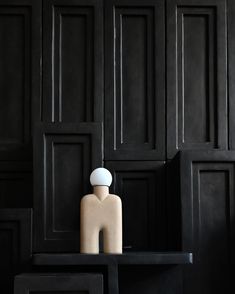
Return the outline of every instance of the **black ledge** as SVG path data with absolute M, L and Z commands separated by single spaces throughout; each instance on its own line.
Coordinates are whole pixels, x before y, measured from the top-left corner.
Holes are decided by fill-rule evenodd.
M 193 264 L 193 257 L 192 253 L 180 252 L 134 252 L 130 253 L 116 254 L 90 254 L 68 253 L 53 253 L 49 254 L 45 253 L 41 254 L 33 254 L 33 264 L 36 265 L 53 266 L 70 265 L 115 265 L 113 264 L 122 265 L 162 265 L 167 264 L 171 265 L 186 264 Z

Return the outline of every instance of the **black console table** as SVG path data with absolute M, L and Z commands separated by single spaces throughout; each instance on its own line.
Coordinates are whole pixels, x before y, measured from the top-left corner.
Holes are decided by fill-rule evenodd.
M 118 275 L 118 266 L 121 265 L 177 265 L 190 264 L 193 262 L 193 258 L 192 253 L 182 252 L 134 252 L 130 253 L 117 254 L 94 254 L 65 253 L 35 254 L 33 256 L 33 265 L 38 266 L 65 266 L 88 265 L 103 265 L 107 266 L 108 272 L 108 285 L 109 293 L 115 294 L 119 294 Z

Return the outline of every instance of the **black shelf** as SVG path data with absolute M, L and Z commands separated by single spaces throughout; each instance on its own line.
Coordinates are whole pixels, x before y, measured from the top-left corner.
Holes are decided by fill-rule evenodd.
M 193 263 L 193 258 L 192 253 L 182 252 L 135 252 L 131 253 L 127 253 L 119 254 L 85 254 L 73 253 L 39 254 L 33 254 L 33 264 L 42 266 L 42 265 L 46 266 L 73 265 L 131 265 L 162 265 L 167 264 L 172 265 L 185 264 L 189 264 Z

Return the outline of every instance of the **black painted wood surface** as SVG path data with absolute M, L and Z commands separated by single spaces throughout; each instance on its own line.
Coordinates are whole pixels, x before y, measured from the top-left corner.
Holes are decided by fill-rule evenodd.
M 61 0 L 43 0 L 43 92 L 41 120 L 45 122 L 73 123 L 88 122 L 101 122 L 103 119 L 103 13 L 102 0 L 71 0 L 67 1 Z
M 121 265 L 146 265 L 181 264 L 186 264 L 193 263 L 193 257 L 191 253 L 179 252 L 137 252 L 127 253 L 123 252 L 125 253 L 119 255 L 109 254 L 101 254 L 97 255 L 87 254 L 36 254 L 33 255 L 33 265 L 45 265 L 49 266 L 62 265 L 82 265 L 94 264 L 102 265 L 100 264 L 109 265 L 114 265 L 112 264 Z
M 84 194 L 91 192 L 89 173 L 95 167 L 104 166 L 111 170 L 113 177 L 111 192 L 120 195 L 123 201 L 124 239 L 124 250 L 131 254 L 135 251 L 148 252 L 186 251 L 195 254 L 195 265 L 142 265 L 124 264 L 117 266 L 89 265 L 76 268 L 80 272 L 100 272 L 104 277 L 104 294 L 146 293 L 183 294 L 228 292 L 227 285 L 233 284 L 229 278 L 229 271 L 234 262 L 234 166 L 235 100 L 235 23 L 235 5 L 233 0 L 13 0 L 0 0 L 0 208 L 16 218 L 9 223 L 10 232 L 2 225 L 0 246 L 4 262 L 0 270 L 0 292 L 12 294 L 13 288 L 12 279 L 12 270 L 7 269 L 9 256 L 15 249 L 15 241 L 23 233 L 25 243 L 33 242 L 32 250 L 25 244 L 22 250 L 27 250 L 27 265 L 31 262 L 30 254 L 55 253 L 79 253 L 79 201 Z M 21 209 L 33 208 L 33 238 L 29 230 L 21 231 L 17 226 Z M 68 266 L 57 266 L 55 271 L 74 270 Z M 46 270 L 43 265 L 34 267 L 42 272 Z M 27 217 L 27 227 L 31 227 L 31 220 Z
M 32 131 L 34 123 L 38 118 L 36 109 L 38 108 L 40 99 L 40 75 L 41 67 L 40 63 L 41 51 L 41 2 L 28 0 L 0 0 L 0 41 L 2 45 L 0 51 L 0 91 L 1 95 L 0 104 L 0 153 L 7 154 L 12 150 L 12 157 L 20 160 L 24 157 L 27 158 L 32 151 Z
M 217 151 L 181 151 L 177 157 L 178 165 L 174 165 L 174 173 L 180 173 L 178 186 L 181 197 L 181 209 L 181 217 L 180 226 L 182 227 L 181 244 L 182 250 L 188 250 L 192 252 L 194 257 L 194 263 L 193 267 L 184 267 L 184 293 L 197 293 L 205 291 L 209 293 L 217 293 L 233 287 L 231 272 L 234 261 L 234 213 L 234 178 L 235 156 L 235 152 Z M 172 225 L 171 229 L 172 233 L 180 224 Z M 174 215 L 170 223 L 174 224 Z
M 119 275 L 125 279 L 125 270 L 128 266 L 131 267 L 133 272 L 138 268 L 144 267 L 147 271 L 155 266 L 155 272 L 160 271 L 163 276 L 163 281 L 161 281 L 161 277 L 155 273 L 155 277 L 160 280 L 157 284 L 157 289 L 162 291 L 165 287 L 164 284 L 166 276 L 171 277 L 171 286 L 178 282 L 174 275 L 174 270 L 169 269 L 174 265 L 191 264 L 193 261 L 193 257 L 191 253 L 175 252 L 140 252 L 134 253 L 124 253 L 119 255 L 109 254 L 101 254 L 97 255 L 87 254 L 72 254 L 74 253 L 66 254 L 33 254 L 33 263 L 37 269 L 44 266 L 45 270 L 58 269 L 65 267 L 69 267 L 69 270 L 75 271 L 82 266 L 88 266 L 92 268 L 93 266 L 102 265 L 107 267 L 107 293 L 119 294 Z
M 219 0 L 212 1 L 178 0 L 167 0 L 167 7 L 167 110 L 167 125 L 168 135 L 167 140 L 168 144 L 167 153 L 168 158 L 172 158 L 178 150 L 227 149 L 228 141 L 227 91 L 227 65 L 226 61 L 227 51 L 226 14 L 226 2 Z
M 15 276 L 14 294 L 26 294 L 31 293 L 50 294 L 61 293 L 83 294 L 87 293 L 92 294 L 103 294 L 103 280 L 101 275 L 97 274 L 54 274 L 50 274 L 23 274 Z
M 10 294 L 13 293 L 13 289 L 14 275 L 23 271 L 29 271 L 31 262 L 30 262 L 32 246 L 31 239 L 32 241 L 32 213 L 31 209 L 4 209 L 0 208 L 0 240 L 1 250 L 0 256 L 1 260 L 0 267 L 0 288 L 2 293 Z
M 165 121 L 164 117 L 165 109 L 165 44 L 164 21 L 164 2 L 161 0 L 154 1 L 150 0 L 145 1 L 131 0 L 127 2 L 122 0 L 105 1 L 105 97 L 105 160 L 164 160 L 165 156 Z
M 166 232 L 167 228 L 166 202 L 165 193 L 165 162 L 157 161 L 105 161 L 105 167 L 109 169 L 113 176 L 113 183 L 111 187 L 114 193 L 121 196 L 123 205 L 123 221 L 125 225 L 123 229 L 123 244 L 124 250 L 135 251 L 160 251 L 165 250 L 167 242 Z
M 34 179 L 34 252 L 71 252 L 75 251 L 79 252 L 80 202 L 81 197 L 89 192 L 90 188 L 88 183 L 90 174 L 93 169 L 101 166 L 102 162 L 101 135 L 101 125 L 97 123 L 86 124 L 85 122 L 78 125 L 70 124 L 55 124 L 51 125 L 43 124 L 38 125 L 37 131 L 34 138 L 34 162 L 35 166 Z

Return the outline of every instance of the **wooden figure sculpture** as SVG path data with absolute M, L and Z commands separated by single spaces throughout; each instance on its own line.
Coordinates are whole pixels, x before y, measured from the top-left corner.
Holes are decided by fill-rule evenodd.
M 109 187 L 112 182 L 112 175 L 106 168 L 97 168 L 90 174 L 90 182 L 93 187 L 93 194 L 86 195 L 82 198 L 80 208 L 80 220 L 81 226 L 80 230 L 81 234 L 80 239 L 80 252 L 90 254 L 99 254 L 99 233 L 103 230 L 103 245 L 104 253 L 109 253 L 118 254 L 122 253 L 122 206 L 121 199 L 117 195 L 109 194 Z

